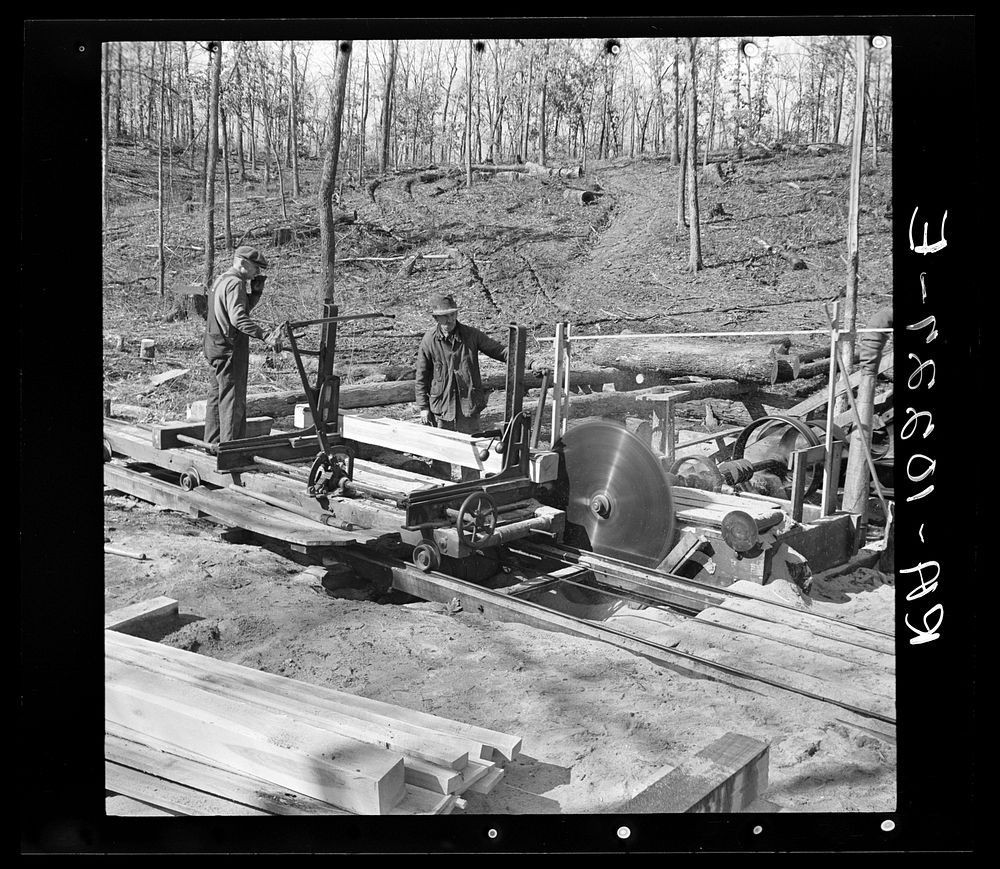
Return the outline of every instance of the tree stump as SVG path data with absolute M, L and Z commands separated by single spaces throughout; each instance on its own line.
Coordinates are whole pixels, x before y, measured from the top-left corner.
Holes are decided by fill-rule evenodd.
M 275 246 L 279 246 L 291 243 L 294 239 L 294 231 L 289 227 L 279 227 L 274 231 L 273 238 L 273 243 Z
M 725 178 L 722 173 L 718 163 L 710 163 L 701 171 L 701 181 L 716 185 L 721 185 L 725 183 Z
M 597 195 L 591 191 L 572 188 L 567 188 L 563 194 L 564 199 L 569 202 L 580 205 L 588 205 L 596 200 Z

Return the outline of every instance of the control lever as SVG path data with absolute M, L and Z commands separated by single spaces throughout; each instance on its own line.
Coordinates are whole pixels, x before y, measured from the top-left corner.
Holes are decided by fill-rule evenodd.
M 470 437 L 478 439 L 490 438 L 490 445 L 478 451 L 478 457 L 480 461 L 486 461 L 489 457 L 489 451 L 498 437 L 502 437 L 502 429 L 492 429 L 472 433 L 471 432 Z M 502 442 L 497 445 L 497 452 L 502 452 Z

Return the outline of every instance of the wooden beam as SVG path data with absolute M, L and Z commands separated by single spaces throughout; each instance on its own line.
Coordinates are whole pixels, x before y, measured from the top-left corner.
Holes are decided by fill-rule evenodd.
M 201 440 L 204 436 L 204 423 L 196 424 L 184 422 L 170 422 L 152 425 L 152 444 L 156 449 L 187 448 L 187 444 L 177 439 L 179 434 Z M 269 434 L 273 423 L 273 418 L 269 416 L 251 417 L 246 420 L 246 437 L 255 437 Z
M 104 625 L 106 630 L 125 632 L 148 624 L 153 621 L 178 617 L 178 601 L 164 596 L 160 596 L 117 609 L 110 613 L 105 614 Z
M 206 793 L 215 795 L 271 815 L 345 815 L 350 813 L 324 802 L 279 787 L 270 782 L 237 771 L 216 766 L 190 755 L 178 754 L 179 750 L 164 742 L 109 723 L 105 737 L 105 760 Z
M 497 473 L 502 469 L 503 457 L 490 449 L 485 460 L 479 457 L 479 452 L 491 446 L 491 439 L 474 439 L 465 434 L 387 418 L 375 419 L 349 415 L 342 415 L 340 431 L 345 438 L 379 446 L 401 452 L 414 454 L 475 469 L 482 473 Z
M 114 792 L 162 808 L 169 814 L 226 816 L 243 815 L 263 816 L 267 812 L 140 771 L 109 761 L 105 761 L 105 788 Z
M 881 651 L 877 651 L 838 639 L 824 637 L 803 629 L 789 626 L 782 623 L 736 612 L 726 607 L 707 609 L 698 614 L 697 619 L 773 640 L 821 655 L 825 655 L 864 665 L 871 672 L 883 671 L 895 674 L 895 656 Z
M 403 797 L 404 773 L 402 757 L 387 751 L 379 752 L 350 739 L 332 740 L 328 732 L 313 733 L 308 726 L 248 706 L 242 711 L 214 696 L 182 686 L 181 693 L 172 692 L 166 679 L 149 679 L 147 674 L 138 675 L 105 659 L 105 715 L 111 721 L 152 736 L 292 790 L 360 814 L 385 814 Z
M 159 644 L 130 637 L 106 634 L 106 647 L 128 647 L 153 656 L 160 661 L 172 660 L 192 669 L 209 667 L 216 676 L 250 676 L 261 690 L 280 695 L 286 707 L 289 703 L 315 705 L 320 714 L 336 711 L 375 725 L 389 725 L 431 741 L 444 741 L 453 746 L 455 742 L 465 742 L 481 754 L 480 760 L 489 760 L 494 750 L 509 761 L 518 755 L 521 742 L 520 737 L 340 691 L 243 667 Z M 458 768 L 464 765 L 463 748 L 456 749 L 458 755 L 453 760 L 429 755 L 424 759 Z
M 110 817 L 176 817 L 181 815 L 182 813 L 151 805 L 145 802 L 119 794 L 116 794 L 105 798 L 105 814 Z
M 360 741 L 382 746 L 432 764 L 458 770 L 465 766 L 470 750 L 480 753 L 483 745 L 471 741 L 463 744 L 443 735 L 433 736 L 401 726 L 390 720 L 365 720 L 349 714 L 338 701 L 338 692 L 284 677 L 221 661 L 148 641 L 133 642 L 108 637 L 106 652 L 112 659 L 149 668 L 193 687 L 213 691 L 221 697 L 252 703 L 262 709 L 292 714 L 304 723 L 331 730 Z
M 768 784 L 769 744 L 737 733 L 728 733 L 676 768 L 667 773 L 634 797 L 615 807 L 614 813 L 729 813 L 738 812 L 750 806 L 766 791 Z

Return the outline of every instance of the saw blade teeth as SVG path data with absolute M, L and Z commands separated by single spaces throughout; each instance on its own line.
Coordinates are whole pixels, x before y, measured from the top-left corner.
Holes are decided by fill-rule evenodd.
M 600 420 L 580 424 L 570 429 L 554 448 L 560 455 L 560 470 L 557 491 L 567 515 L 567 541 L 586 549 L 646 566 L 659 564 L 672 546 L 674 515 L 669 484 L 659 460 L 649 447 L 624 427 L 608 421 Z

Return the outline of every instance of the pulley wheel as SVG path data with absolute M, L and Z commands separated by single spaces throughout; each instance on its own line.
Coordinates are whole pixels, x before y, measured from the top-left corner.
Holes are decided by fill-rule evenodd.
M 644 566 L 658 566 L 673 545 L 674 513 L 669 483 L 659 460 L 645 443 L 621 425 L 605 420 L 596 420 L 573 427 L 552 447 L 560 456 L 560 469 L 554 492 L 554 505 L 566 511 L 567 527 L 564 539 L 571 545 Z
M 414 565 L 423 572 L 429 572 L 433 570 L 437 570 L 441 564 L 440 554 L 436 546 L 428 543 L 421 543 L 414 547 L 412 558 Z

